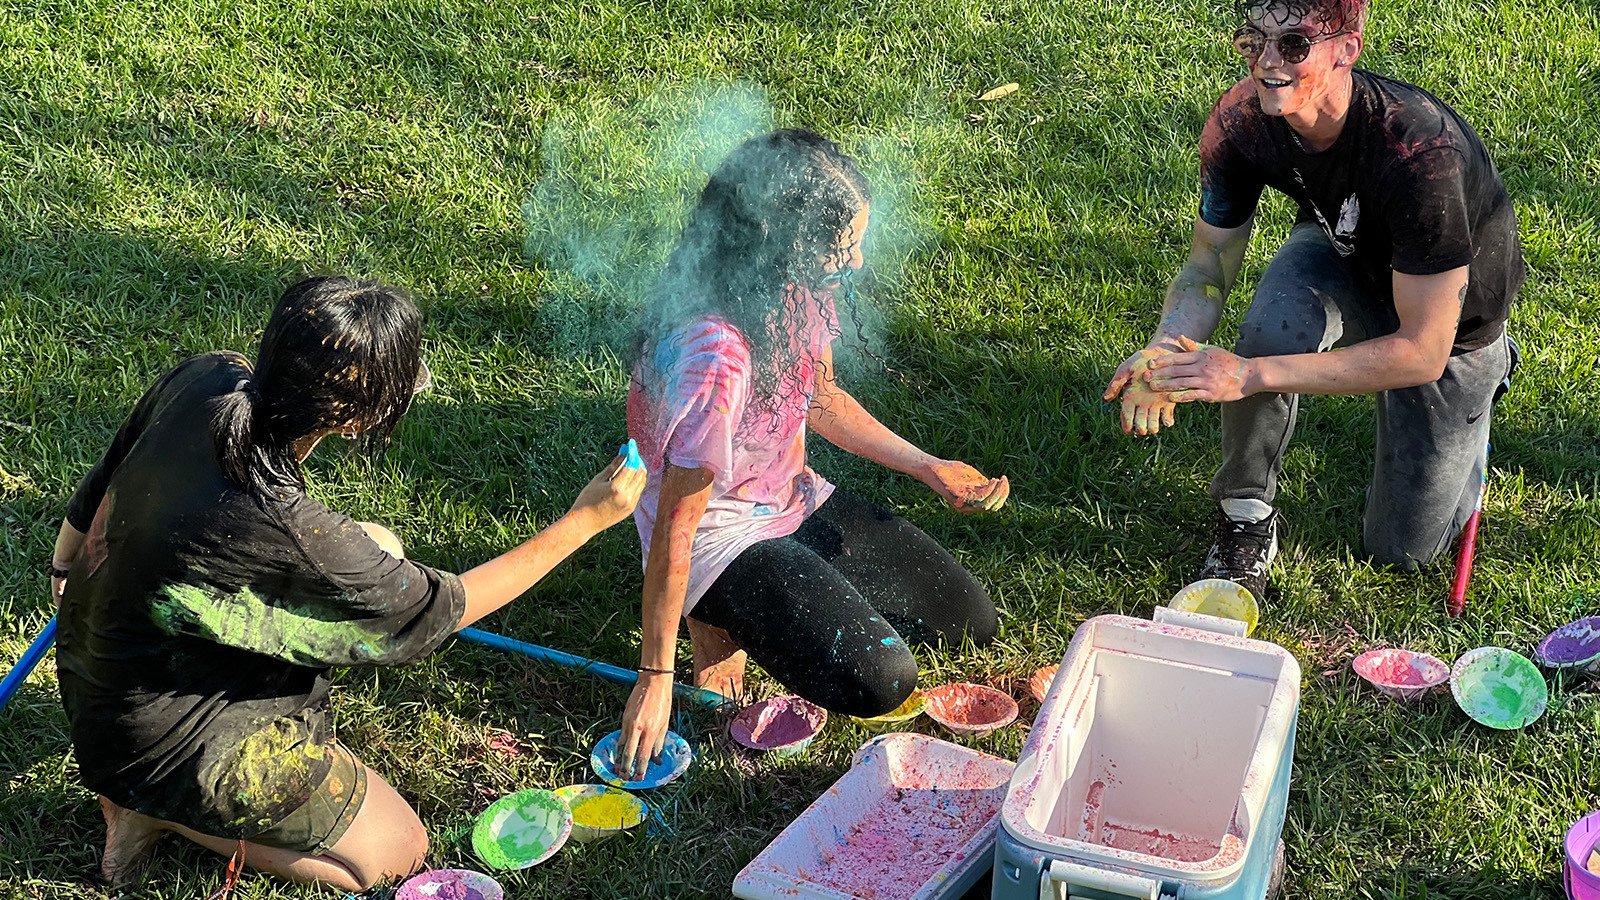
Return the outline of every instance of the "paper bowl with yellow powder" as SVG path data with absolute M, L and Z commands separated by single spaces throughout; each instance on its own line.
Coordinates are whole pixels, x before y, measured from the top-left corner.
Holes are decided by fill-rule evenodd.
M 476 820 L 471 837 L 474 853 L 489 867 L 500 870 L 528 869 L 550 858 L 565 844 L 573 830 L 573 815 L 567 803 L 550 790 L 530 789 L 511 794 L 496 801 Z
M 1197 614 L 1236 620 L 1244 623 L 1246 636 L 1251 634 L 1259 623 L 1260 612 L 1257 600 L 1248 589 L 1230 580 L 1224 579 L 1204 579 L 1190 584 L 1181 589 L 1168 604 L 1170 608 Z
M 915 689 L 907 699 L 893 711 L 879 716 L 869 718 L 851 717 L 858 723 L 872 731 L 878 732 L 894 730 L 924 713 L 926 706 L 926 693 L 920 689 Z
M 563 787 L 554 792 L 572 809 L 572 838 L 582 843 L 596 842 L 616 835 L 640 824 L 648 817 L 648 806 L 644 801 L 624 790 L 607 785 L 582 784 Z

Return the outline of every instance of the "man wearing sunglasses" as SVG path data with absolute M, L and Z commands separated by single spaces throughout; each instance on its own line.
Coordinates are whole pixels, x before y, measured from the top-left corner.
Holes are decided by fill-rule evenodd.
M 1295 423 L 1298 394 L 1377 395 L 1376 461 L 1366 503 L 1364 546 L 1372 560 L 1413 570 L 1442 553 L 1474 508 L 1486 455 L 1490 404 L 1516 363 L 1504 322 L 1525 273 L 1512 205 L 1479 137 L 1452 109 L 1420 88 L 1354 67 L 1362 47 L 1366 0 L 1244 0 L 1233 44 L 1250 71 L 1214 107 L 1200 137 L 1202 200 L 1188 260 L 1167 289 L 1163 317 L 1151 342 L 1119 367 L 1104 397 L 1122 397 L 1124 431 L 1143 436 L 1173 424 L 1176 404 L 1199 401 L 1222 404 L 1222 462 L 1210 490 L 1219 507 L 1203 576 L 1231 578 L 1261 597 L 1278 544 L 1279 516 L 1273 505 L 1283 456 Z M 1207 344 L 1238 276 L 1262 190 L 1270 185 L 1298 204 L 1298 221 L 1257 285 L 1233 352 Z

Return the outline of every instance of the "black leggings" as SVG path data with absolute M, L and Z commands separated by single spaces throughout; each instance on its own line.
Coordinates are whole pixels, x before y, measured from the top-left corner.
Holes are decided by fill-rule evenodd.
M 906 641 L 927 645 L 969 637 L 980 647 L 992 641 L 997 633 L 997 612 L 985 589 L 947 551 L 908 521 L 839 489 L 791 536 L 762 541 L 746 549 L 723 572 L 691 611 L 693 619 L 725 630 L 766 671 L 793 692 L 834 712 L 865 717 L 880 715 L 899 707 L 916 687 L 918 665 Z

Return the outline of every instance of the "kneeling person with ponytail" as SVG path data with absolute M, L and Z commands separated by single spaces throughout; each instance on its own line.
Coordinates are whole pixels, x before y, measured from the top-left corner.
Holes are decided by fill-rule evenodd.
M 242 851 L 247 865 L 286 878 L 357 892 L 420 868 L 428 844 L 424 829 L 407 801 L 333 736 L 327 707 L 331 667 L 405 664 L 430 654 L 451 634 L 516 598 L 591 537 L 632 513 L 645 477 L 616 459 L 581 492 L 569 513 L 520 546 L 459 576 L 407 560 L 390 531 L 334 512 L 307 495 L 300 466 L 323 436 L 354 435 L 367 449 L 381 449 L 428 374 L 420 359 L 420 313 L 404 294 L 376 282 L 318 276 L 289 287 L 266 325 L 255 366 L 241 355 L 219 351 L 184 360 L 147 392 L 71 499 L 52 562 L 59 613 L 58 661 L 60 685 L 83 782 L 98 793 L 108 832 L 101 873 L 117 886 L 132 880 L 153 841 L 168 830 L 225 855 Z

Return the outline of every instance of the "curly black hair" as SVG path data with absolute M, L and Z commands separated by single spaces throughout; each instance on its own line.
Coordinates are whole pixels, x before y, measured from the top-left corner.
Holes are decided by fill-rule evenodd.
M 1320 25 L 1320 36 L 1362 31 L 1370 0 L 1236 0 L 1236 12 L 1247 21 L 1254 19 L 1269 19 L 1280 25 L 1288 21 L 1296 19 Z
M 725 319 L 743 335 L 751 353 L 752 394 L 747 408 L 765 412 L 775 428 L 785 399 L 810 388 L 798 383 L 801 355 L 810 351 L 794 338 L 807 311 L 801 305 L 814 303 L 820 316 L 828 297 L 854 318 L 854 274 L 845 263 L 860 235 L 850 236 L 842 247 L 839 238 L 871 199 L 867 182 L 854 160 L 828 139 L 804 129 L 782 129 L 750 139 L 737 147 L 713 173 L 649 297 L 644 325 L 635 346 L 643 359 L 648 359 L 648 346 L 683 322 L 712 313 Z

